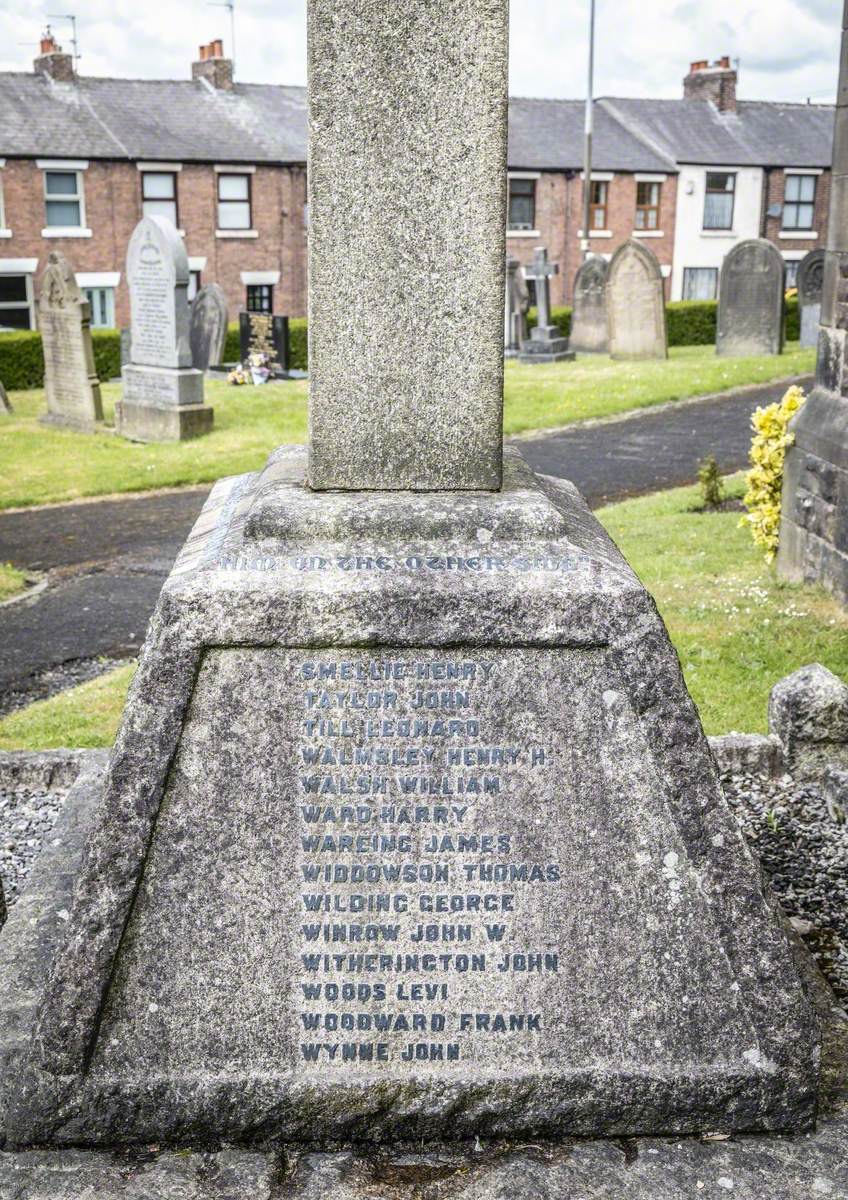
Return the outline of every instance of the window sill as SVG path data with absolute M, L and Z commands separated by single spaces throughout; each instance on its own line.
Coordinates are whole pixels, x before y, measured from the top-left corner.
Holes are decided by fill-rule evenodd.
M 730 229 L 724 230 L 706 229 L 702 229 L 701 236 L 709 238 L 734 238 L 737 236 L 734 230 Z
M 49 227 L 42 229 L 41 234 L 42 238 L 92 238 L 92 230 L 87 228 L 75 227 Z
M 12 237 L 12 230 L 7 228 L 0 228 L 0 239 L 7 239 Z
M 637 239 L 642 238 L 661 238 L 665 236 L 663 231 L 655 230 L 634 230 L 632 236 Z
M 611 239 L 613 236 L 613 231 L 609 230 L 591 230 L 589 234 L 590 239 L 596 238 L 597 239 Z M 582 230 L 580 230 L 577 235 L 578 239 L 583 239 L 584 235 Z
M 219 239 L 257 239 L 259 235 L 257 230 L 252 229 L 246 230 L 226 230 L 216 229 L 215 236 Z
M 541 235 L 539 230 L 529 230 L 507 229 L 507 238 L 539 238 Z
M 811 230 L 783 230 L 778 233 L 779 240 L 818 240 L 818 232 Z

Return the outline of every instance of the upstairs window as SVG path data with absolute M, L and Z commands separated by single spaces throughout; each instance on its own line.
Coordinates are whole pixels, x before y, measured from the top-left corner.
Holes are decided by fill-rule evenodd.
M 217 228 L 221 230 L 248 230 L 252 228 L 251 203 L 251 178 L 249 174 L 231 174 L 219 173 L 217 177 L 218 205 Z
M 783 229 L 788 230 L 812 230 L 814 222 L 816 190 L 816 175 L 789 174 L 785 180 L 785 199 L 783 213 Z
M 144 171 L 142 175 L 142 216 L 160 216 L 169 219 L 176 228 L 178 228 L 177 181 L 176 173 L 163 171 Z
M 707 173 L 703 229 L 708 230 L 732 230 L 733 224 L 736 175 L 732 173 Z
M 44 177 L 46 226 L 50 228 L 81 228 L 84 224 L 84 206 L 82 172 L 74 170 L 45 170 Z
M 509 230 L 528 231 L 535 229 L 536 209 L 536 179 L 509 178 Z
M 661 191 L 661 184 L 657 182 L 638 181 L 635 226 L 636 230 L 659 230 L 659 214 Z
M 594 180 L 591 184 L 590 209 L 590 230 L 607 230 L 608 182 Z
M 267 284 L 258 284 L 254 285 L 247 285 L 246 307 L 248 312 L 271 314 L 273 310 L 273 285 Z

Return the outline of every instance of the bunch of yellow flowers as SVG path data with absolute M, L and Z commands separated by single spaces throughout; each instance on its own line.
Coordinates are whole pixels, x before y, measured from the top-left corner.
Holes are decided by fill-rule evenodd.
M 755 544 L 764 551 L 767 562 L 772 562 L 778 550 L 782 486 L 786 451 L 793 443 L 794 437 L 788 430 L 789 422 L 804 403 L 806 398 L 801 388 L 793 385 L 786 393 L 781 401 L 756 410 L 752 417 L 753 436 L 750 454 L 751 468 L 747 475 L 747 490 L 743 502 L 748 511 L 740 523 L 750 528 Z

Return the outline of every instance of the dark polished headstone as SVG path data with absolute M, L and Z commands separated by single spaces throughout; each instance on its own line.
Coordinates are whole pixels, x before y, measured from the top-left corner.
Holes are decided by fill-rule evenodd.
M 606 288 L 608 323 L 609 353 L 616 359 L 637 359 L 666 358 L 668 353 L 663 279 L 660 265 L 655 255 L 643 244 L 631 239 L 616 251 L 610 264 Z
M 756 356 L 782 353 L 784 332 L 785 262 L 776 247 L 766 239 L 750 239 L 735 245 L 725 257 L 720 273 L 716 349 L 720 356 Z
M 798 265 L 797 284 L 800 321 L 800 342 L 803 347 L 815 347 L 818 343 L 825 262 L 825 252 L 822 248 L 809 252 Z
M 225 293 L 219 285 L 212 283 L 201 288 L 191 305 L 189 336 L 193 366 L 197 369 L 206 371 L 210 366 L 218 365 L 223 361 L 228 325 L 228 307 Z
M 240 360 L 245 365 L 251 353 L 260 353 L 266 355 L 272 376 L 281 377 L 288 373 L 289 349 L 289 325 L 287 316 L 242 311 L 239 315 L 240 337 Z
M 572 321 L 569 341 L 572 349 L 578 353 L 607 353 L 609 346 L 606 290 L 609 265 L 605 259 L 594 256 L 585 261 L 578 270 L 575 276 Z

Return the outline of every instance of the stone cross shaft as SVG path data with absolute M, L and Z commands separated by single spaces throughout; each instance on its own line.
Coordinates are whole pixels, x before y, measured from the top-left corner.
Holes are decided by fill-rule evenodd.
M 309 294 L 310 424 L 308 482 L 316 490 L 495 490 L 501 487 L 506 169 L 508 0 L 308 0 L 309 188 Z
M 559 273 L 559 265 L 548 261 L 548 251 L 542 247 L 534 252 L 534 260 L 532 266 L 525 268 L 525 278 L 534 280 L 536 284 L 536 301 L 539 327 L 546 327 L 550 325 L 550 278 Z

